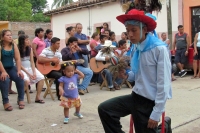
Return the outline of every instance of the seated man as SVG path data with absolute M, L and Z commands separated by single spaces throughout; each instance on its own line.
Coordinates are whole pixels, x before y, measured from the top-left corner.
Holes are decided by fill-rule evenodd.
M 38 62 L 39 61 L 41 63 L 54 62 L 52 63 L 59 64 L 60 61 L 62 61 L 62 56 L 60 52 L 58 50 L 60 46 L 60 39 L 56 37 L 53 37 L 51 40 L 51 46 L 47 48 L 45 48 L 39 56 Z M 58 100 L 60 100 L 59 89 L 59 84 L 58 80 L 62 75 L 63 74 L 59 71 L 53 70 L 51 72 L 46 75 L 49 78 L 53 78 L 55 79 L 56 87 L 56 94 L 58 98 Z
M 111 41 L 110 40 L 106 40 L 104 45 L 102 45 L 103 47 L 104 48 L 100 51 L 98 53 L 95 58 L 97 61 L 109 61 L 111 57 L 115 56 L 110 47 L 116 47 L 114 46 L 113 46 Z M 105 75 L 105 77 L 108 83 L 108 87 L 110 90 L 111 91 L 115 91 L 115 89 L 113 85 L 113 80 L 112 82 L 113 78 L 111 73 L 108 69 L 104 69 L 103 72 Z
M 86 55 L 90 53 L 89 52 L 86 48 L 80 48 L 78 45 L 78 39 L 75 37 L 70 37 L 68 40 L 67 47 L 62 49 L 61 51 L 62 55 L 62 57 L 63 61 L 70 60 L 74 60 L 83 59 L 82 55 Z M 82 95 L 84 95 L 84 89 L 85 91 L 90 83 L 90 81 L 93 75 L 93 73 L 91 69 L 84 66 L 82 65 L 84 64 L 79 64 L 77 63 L 76 65 L 78 70 L 82 72 L 85 76 L 81 84 L 78 85 L 79 94 Z

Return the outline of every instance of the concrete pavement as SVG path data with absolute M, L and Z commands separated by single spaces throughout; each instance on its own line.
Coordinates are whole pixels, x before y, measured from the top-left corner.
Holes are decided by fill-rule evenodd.
M 95 85 L 88 88 L 90 92 L 83 96 L 81 96 L 83 103 L 81 110 L 82 114 L 84 115 L 84 119 L 79 119 L 73 116 L 74 109 L 70 109 L 70 119 L 69 124 L 63 124 L 63 108 L 59 106 L 60 101 L 52 101 L 49 94 L 45 100 L 46 104 L 39 104 L 34 103 L 35 93 L 35 89 L 33 89 L 34 93 L 31 96 L 32 103 L 26 105 L 24 110 L 19 110 L 16 101 L 18 95 L 10 95 L 9 98 L 14 110 L 10 112 L 3 111 L 3 106 L 0 106 L 0 123 L 10 127 L 18 131 L 25 133 L 59 133 L 63 132 L 72 133 L 103 133 L 104 131 L 98 116 L 97 107 L 101 102 L 105 100 L 116 96 L 130 94 L 132 90 L 127 88 L 122 88 L 121 90 L 113 92 L 106 91 L 106 89 L 100 90 L 98 85 Z M 172 117 L 172 123 L 173 133 L 200 133 L 200 105 L 200 79 L 193 79 L 189 76 L 182 78 L 178 78 L 177 81 L 172 83 L 173 89 L 173 99 L 167 101 L 166 110 L 166 115 Z M 121 119 L 122 125 L 125 132 L 129 132 L 129 124 L 130 116 Z M 5 129 L 0 128 L 0 133 L 10 133 Z M 53 124 L 58 124 L 55 126 L 50 126 Z M 13 87 L 15 86 L 13 83 Z M 34 88 L 34 86 L 31 87 Z

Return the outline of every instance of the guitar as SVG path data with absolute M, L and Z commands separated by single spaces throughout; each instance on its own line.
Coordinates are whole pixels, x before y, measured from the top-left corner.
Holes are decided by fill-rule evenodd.
M 36 65 L 38 70 L 44 75 L 45 75 L 52 71 L 53 70 L 57 70 L 58 72 L 61 68 L 61 64 L 63 64 L 69 62 L 77 63 L 82 64 L 84 63 L 84 60 L 83 59 L 79 59 L 77 60 L 63 61 L 59 62 L 59 64 L 55 64 L 54 62 L 43 63 L 39 63 L 37 59 Z
M 102 61 L 98 61 L 94 58 L 96 57 L 94 57 L 90 59 L 90 67 L 91 69 L 94 73 L 98 73 L 102 71 L 103 69 L 108 68 L 109 65 L 110 67 L 111 63 L 110 62 Z
M 100 72 L 104 69 L 107 68 L 112 65 L 115 66 L 119 62 L 117 57 L 116 56 L 112 56 L 108 63 L 108 60 L 107 62 L 105 61 L 97 61 L 94 56 L 92 59 L 91 57 L 90 62 L 90 66 L 91 70 L 95 73 L 99 73 Z M 120 58 L 120 60 L 129 61 L 130 61 L 130 57 L 128 56 L 124 56 Z

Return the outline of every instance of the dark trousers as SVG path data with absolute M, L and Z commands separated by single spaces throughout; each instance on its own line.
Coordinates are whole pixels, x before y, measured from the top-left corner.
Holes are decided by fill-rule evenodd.
M 93 75 L 91 81 L 91 82 L 98 83 L 99 73 L 93 73 Z
M 154 129 L 147 128 L 149 118 L 154 106 L 155 106 L 155 102 L 145 98 L 141 96 L 136 94 L 137 93 L 132 92 L 132 94 L 123 96 L 116 97 L 106 101 L 102 103 L 98 106 L 98 110 L 101 121 L 105 131 L 105 133 L 124 133 L 121 128 L 122 128 L 121 124 L 120 123 L 120 117 L 124 117 L 130 114 L 132 114 L 136 133 L 156 133 L 158 128 Z
M 58 99 L 60 98 L 59 91 L 59 83 L 58 79 L 62 76 L 62 73 L 60 71 L 56 71 L 54 70 L 52 71 L 48 74 L 47 75 L 48 78 L 54 78 L 55 80 L 56 88 L 56 92 Z

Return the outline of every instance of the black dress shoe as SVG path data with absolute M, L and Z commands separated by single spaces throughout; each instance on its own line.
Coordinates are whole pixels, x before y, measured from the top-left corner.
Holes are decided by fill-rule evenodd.
M 171 124 L 171 118 L 169 117 L 165 117 L 165 133 L 172 133 Z M 158 133 L 161 133 L 162 129 L 162 122 L 158 127 Z
M 168 129 L 167 127 L 168 131 L 165 133 L 172 133 L 171 124 L 171 118 L 169 117 L 165 117 L 165 125 L 168 125 Z

